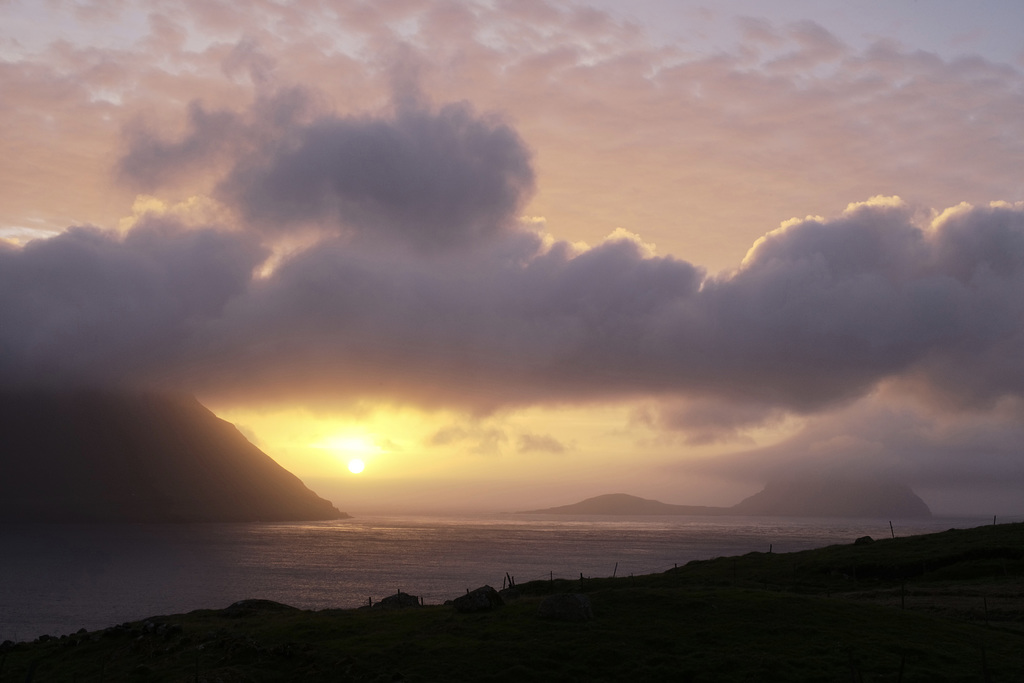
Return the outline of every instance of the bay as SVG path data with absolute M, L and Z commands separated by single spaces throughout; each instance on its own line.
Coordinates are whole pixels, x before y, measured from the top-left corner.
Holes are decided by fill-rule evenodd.
M 228 606 L 235 601 L 252 598 L 270 599 L 304 609 L 354 608 L 401 591 L 423 597 L 425 604 L 438 604 L 486 583 L 499 588 L 509 574 L 518 584 L 535 579 L 622 576 L 660 572 L 693 560 L 761 551 L 788 552 L 852 541 L 859 536 L 890 537 L 889 520 L 662 516 L 611 519 L 603 516 L 492 515 L 435 517 L 385 516 L 312 523 L 266 524 L 122 525 L 0 524 L 0 640 L 16 641 L 102 628 L 147 617 Z M 903 536 L 982 525 L 985 519 L 940 518 L 893 522 L 896 535 Z

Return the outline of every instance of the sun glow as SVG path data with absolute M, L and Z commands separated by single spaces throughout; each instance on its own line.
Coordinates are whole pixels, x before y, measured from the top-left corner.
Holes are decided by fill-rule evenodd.
M 348 471 L 353 474 L 361 474 L 366 467 L 367 461 L 387 451 L 375 442 L 374 437 L 353 434 L 332 436 L 310 445 L 313 447 L 331 452 L 342 462 L 346 462 Z
M 380 453 L 383 449 L 376 445 L 372 438 L 363 436 L 335 436 L 327 438 L 320 442 L 313 444 L 313 447 L 348 454 L 363 454 Z

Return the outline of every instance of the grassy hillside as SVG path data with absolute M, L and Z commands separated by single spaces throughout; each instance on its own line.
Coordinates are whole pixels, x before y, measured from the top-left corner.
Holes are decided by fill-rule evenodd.
M 260 600 L 224 609 L 153 618 L 100 631 L 1 646 L 0 681 L 384 681 L 575 681 L 579 680 L 776 681 L 1024 681 L 1024 523 L 838 546 L 789 554 L 752 553 L 738 557 L 693 562 L 664 573 L 644 576 L 531 582 L 506 595 L 506 605 L 489 612 L 462 614 L 447 604 L 419 608 L 303 611 Z M 538 606 L 545 595 L 562 592 L 583 593 L 592 602 L 593 620 L 579 622 L 539 619 Z

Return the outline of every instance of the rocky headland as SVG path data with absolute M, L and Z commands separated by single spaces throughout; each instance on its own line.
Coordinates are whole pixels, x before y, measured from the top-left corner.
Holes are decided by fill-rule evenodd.
M 307 521 L 349 517 L 306 487 L 303 482 L 247 440 L 232 424 L 218 418 L 194 398 L 159 394 L 80 390 L 56 392 L 9 392 L 0 394 L 0 521 L 89 522 L 200 522 Z

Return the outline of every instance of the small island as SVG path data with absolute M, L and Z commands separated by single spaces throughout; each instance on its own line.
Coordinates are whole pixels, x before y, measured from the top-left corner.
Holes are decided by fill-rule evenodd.
M 572 504 L 524 512 L 529 514 L 632 515 L 681 515 L 714 516 L 730 515 L 808 517 L 869 517 L 924 518 L 931 517 L 931 512 L 926 503 L 905 484 L 873 480 L 804 479 L 768 483 L 762 491 L 730 507 L 675 505 L 622 493 L 600 495 Z

